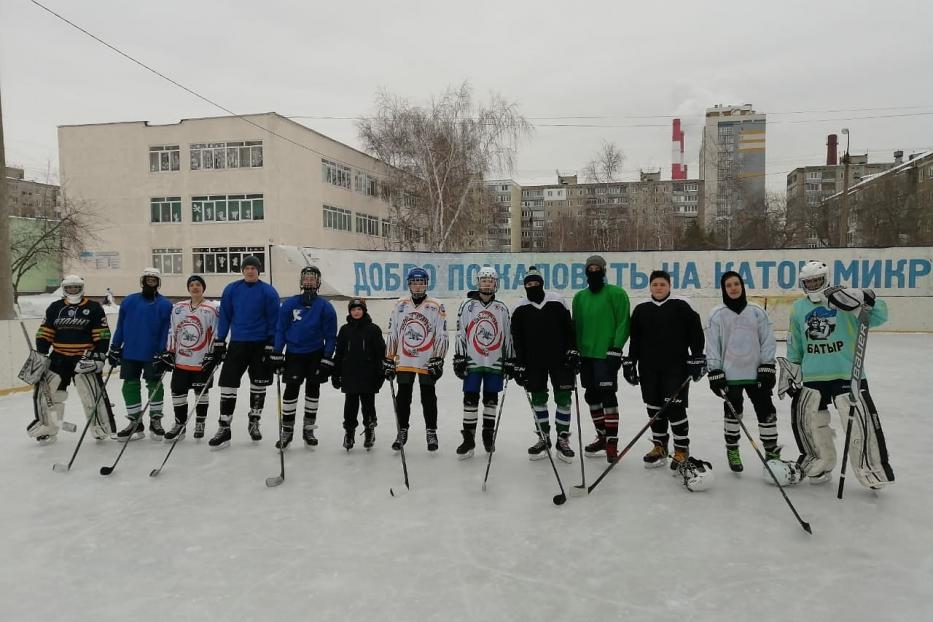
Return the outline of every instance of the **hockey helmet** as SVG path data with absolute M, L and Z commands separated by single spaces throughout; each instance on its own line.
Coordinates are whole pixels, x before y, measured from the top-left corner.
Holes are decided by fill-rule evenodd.
M 423 295 L 427 290 L 430 280 L 429 273 L 424 269 L 420 267 L 415 267 L 410 269 L 407 275 L 407 282 L 409 287 L 409 291 L 414 295 Z
M 476 283 L 477 290 L 481 293 L 489 295 L 491 294 L 495 294 L 498 288 L 498 275 L 495 269 L 490 266 L 484 266 L 477 272 Z
M 153 289 L 159 289 L 161 282 L 161 274 L 159 270 L 153 267 L 146 267 L 143 271 L 140 278 L 140 285 L 143 287 L 147 287 L 145 282 L 147 278 L 151 277 L 155 278 L 157 282 Z
M 825 263 L 817 261 L 809 261 L 799 270 L 799 282 L 802 289 L 811 301 L 815 303 L 821 303 L 823 299 L 822 292 L 829 284 L 829 271 L 828 267 Z
M 300 273 L 299 285 L 302 292 L 317 293 L 321 285 L 322 279 L 322 274 L 319 268 L 313 265 L 310 265 L 303 268 Z
M 773 473 L 778 483 L 782 486 L 794 485 L 800 483 L 804 475 L 800 466 L 796 462 L 773 459 L 767 461 L 767 465 Z M 767 483 L 774 484 L 774 480 L 771 476 L 767 468 L 763 467 L 762 475 Z
M 683 480 L 683 484 L 690 492 L 705 491 L 711 487 L 715 479 L 713 473 L 711 463 L 690 456 L 679 468 L 678 471 Z

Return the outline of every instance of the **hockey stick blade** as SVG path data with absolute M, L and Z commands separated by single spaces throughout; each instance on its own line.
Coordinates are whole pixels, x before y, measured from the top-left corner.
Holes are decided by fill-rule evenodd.
M 61 425 L 62 429 L 67 432 L 72 433 L 76 432 L 77 428 L 75 424 L 67 421 L 63 421 Z
M 70 471 L 68 465 L 60 463 L 54 463 L 52 469 L 53 471 L 59 473 L 66 473 Z
M 284 482 L 284 477 L 280 476 L 275 476 L 266 478 L 265 483 L 267 487 L 274 487 L 278 486 Z
M 558 493 L 560 494 L 555 495 L 552 500 L 554 504 L 559 506 L 564 504 L 567 499 L 566 495 L 562 493 Z
M 105 476 L 109 476 L 114 470 L 114 468 L 109 466 L 102 466 L 99 471 L 100 475 Z
M 398 497 L 406 495 L 410 492 L 410 488 L 406 487 L 397 489 L 390 487 L 389 492 L 390 492 L 390 496 L 394 497 Z
M 570 488 L 570 497 L 583 497 L 589 494 L 587 486 L 583 485 L 575 485 Z

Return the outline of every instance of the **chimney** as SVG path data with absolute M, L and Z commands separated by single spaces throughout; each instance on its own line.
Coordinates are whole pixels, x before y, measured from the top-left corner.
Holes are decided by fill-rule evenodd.
M 899 165 L 903 163 L 903 156 L 904 154 L 902 150 L 896 150 L 898 151 L 894 151 L 894 163 L 895 165 Z
M 827 146 L 826 165 L 837 165 L 838 161 L 837 159 L 838 153 L 838 138 L 836 134 L 829 134 L 827 140 Z
M 681 128 L 681 122 L 679 118 L 673 119 L 672 134 L 672 180 L 681 180 L 686 179 L 687 175 L 684 160 L 684 133 Z

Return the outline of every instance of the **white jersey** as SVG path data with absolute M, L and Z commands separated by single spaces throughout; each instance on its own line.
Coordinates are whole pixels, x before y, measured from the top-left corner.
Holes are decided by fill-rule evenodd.
M 386 358 L 397 360 L 397 372 L 413 372 L 427 375 L 427 362 L 431 357 L 444 358 L 448 347 L 448 341 L 445 306 L 434 298 L 426 297 L 419 305 L 415 305 L 410 296 L 398 300 L 390 316 L 387 341 Z
M 216 331 L 219 314 L 217 307 L 212 301 L 204 300 L 196 307 L 192 308 L 190 299 L 176 303 L 172 308 L 170 329 L 168 337 L 167 350 L 175 352 L 175 364 L 178 369 L 197 371 L 201 370 L 203 358 L 211 348 Z
M 706 341 L 705 348 L 709 369 L 720 369 L 724 371 L 727 381 L 748 381 L 756 379 L 758 366 L 764 363 L 775 364 L 776 344 L 770 319 L 764 309 L 754 303 L 749 303 L 737 314 L 724 305 L 718 305 L 712 310 L 706 330 Z
M 503 302 L 494 299 L 487 304 L 482 301 L 476 292 L 470 292 L 467 299 L 461 304 L 458 312 L 456 354 L 469 357 L 468 371 L 501 372 L 504 360 L 512 357 L 512 341 L 509 309 Z

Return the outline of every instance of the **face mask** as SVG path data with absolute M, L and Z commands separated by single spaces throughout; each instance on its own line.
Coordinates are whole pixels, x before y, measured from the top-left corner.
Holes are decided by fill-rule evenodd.
M 536 286 L 532 287 L 525 287 L 526 295 L 528 300 L 534 303 L 539 303 L 543 301 L 545 296 L 544 288 L 541 286 Z
M 149 299 L 154 299 L 157 292 L 157 288 L 149 286 L 144 284 L 142 288 L 142 294 L 144 298 Z
M 605 270 L 599 270 L 594 272 L 587 272 L 586 275 L 589 289 L 593 292 L 597 292 L 601 290 L 605 283 Z

